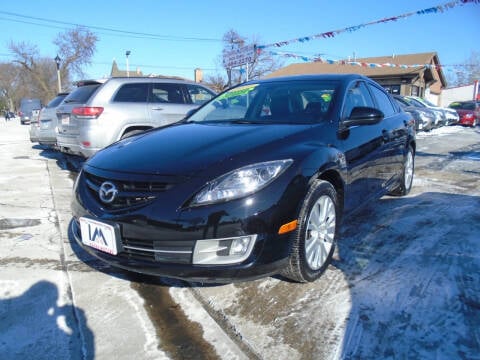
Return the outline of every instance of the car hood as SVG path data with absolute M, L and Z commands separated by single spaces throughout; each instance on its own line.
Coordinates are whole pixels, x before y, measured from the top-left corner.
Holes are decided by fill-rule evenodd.
M 255 162 L 265 161 L 258 154 L 269 154 L 271 150 L 288 147 L 289 139 L 307 133 L 313 125 L 298 125 L 206 124 L 182 123 L 151 131 L 119 141 L 100 151 L 87 161 L 87 165 L 103 170 L 143 174 L 174 175 L 191 176 L 213 166 L 228 169 L 227 160 L 237 160 L 243 155 Z

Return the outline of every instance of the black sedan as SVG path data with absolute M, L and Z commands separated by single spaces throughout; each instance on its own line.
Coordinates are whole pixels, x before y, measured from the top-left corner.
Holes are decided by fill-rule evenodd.
M 328 266 L 333 254 L 342 217 L 368 201 L 387 194 L 404 195 L 411 189 L 414 167 L 415 139 L 414 122 L 378 84 L 363 76 L 352 74 L 300 76 L 252 81 L 233 88 L 217 96 L 183 121 L 122 140 L 102 150 L 86 162 L 74 185 L 72 233 L 83 249 L 111 265 L 141 273 L 205 282 L 230 282 L 279 274 L 300 282 L 314 281 Z

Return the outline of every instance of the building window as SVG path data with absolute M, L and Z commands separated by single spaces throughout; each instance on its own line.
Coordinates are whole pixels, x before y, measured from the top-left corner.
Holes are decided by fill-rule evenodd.
M 400 94 L 400 85 L 383 85 L 384 89 L 389 93 L 391 94 L 398 95 Z
M 411 96 L 419 96 L 419 87 L 417 86 L 412 85 L 411 88 Z

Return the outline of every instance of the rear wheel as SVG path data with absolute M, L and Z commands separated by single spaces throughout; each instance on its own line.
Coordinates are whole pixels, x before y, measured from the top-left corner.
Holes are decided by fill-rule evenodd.
M 412 186 L 414 174 L 414 153 L 413 148 L 409 145 L 407 152 L 404 163 L 403 171 L 400 182 L 399 186 L 389 193 L 390 195 L 403 196 L 407 195 L 410 191 Z
M 329 182 L 325 181 L 317 180 L 311 187 L 307 195 L 304 200 L 298 221 L 298 226 L 296 230 L 293 234 L 293 243 L 288 265 L 282 272 L 285 277 L 298 282 L 307 282 L 316 280 L 325 270 L 330 262 L 334 252 L 337 230 L 337 224 L 339 217 L 338 211 L 337 194 L 334 188 Z

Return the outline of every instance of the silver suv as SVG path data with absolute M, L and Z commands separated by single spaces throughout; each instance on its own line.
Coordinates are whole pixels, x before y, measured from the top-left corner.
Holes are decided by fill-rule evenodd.
M 215 96 L 214 92 L 210 89 L 197 83 L 172 78 L 156 77 L 119 77 L 109 79 L 103 82 L 99 81 L 87 81 L 79 82 L 77 88 L 68 95 L 57 109 L 58 126 L 57 145 L 62 152 L 89 157 L 102 148 L 118 140 L 152 128 L 166 125 L 180 120 L 185 117 L 186 113 Z

